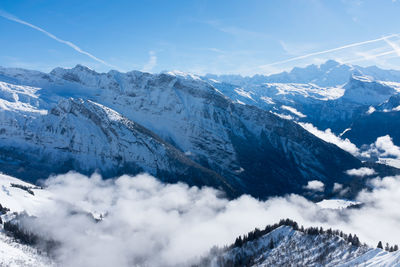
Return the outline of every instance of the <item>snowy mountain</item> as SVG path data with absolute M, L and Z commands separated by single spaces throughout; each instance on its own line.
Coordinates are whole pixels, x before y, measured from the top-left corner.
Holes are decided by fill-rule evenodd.
M 273 112 L 285 118 L 310 123 L 323 130 L 329 128 L 338 135 L 347 129 L 353 128 L 352 124 L 363 118 L 370 108 L 384 105 L 391 97 L 395 97 L 400 92 L 400 71 L 385 70 L 374 67 L 363 68 L 359 66 L 342 64 L 331 60 L 319 66 L 313 65 L 302 68 L 294 68 L 290 73 L 286 72 L 269 76 L 263 76 L 257 75 L 252 77 L 207 75 L 203 78 L 233 100 L 239 103 L 256 106 Z M 357 143 L 357 137 L 348 135 L 349 139 Z M 375 133 L 373 142 L 380 136 Z
M 125 73 L 114 71 L 99 73 L 77 64 L 73 69 L 57 68 L 48 74 L 20 69 L 0 69 L 2 107 L 0 111 L 1 165 L 2 171 L 27 179 L 43 178 L 52 173 L 58 173 L 73 169 L 87 174 L 97 170 L 108 178 L 122 173 L 135 173 L 146 171 L 165 181 L 184 181 L 192 185 L 208 185 L 223 189 L 230 196 L 246 193 L 263 198 L 270 195 L 278 195 L 291 192 L 304 193 L 308 181 L 319 180 L 326 184 L 326 194 L 332 193 L 334 181 L 349 186 L 355 179 L 346 175 L 345 170 L 362 167 L 361 162 L 342 150 L 317 138 L 295 123 L 253 106 L 235 103 L 209 83 L 196 76 L 177 72 L 164 73 L 155 75 L 136 71 Z M 386 168 L 384 174 L 395 174 L 397 170 Z M 287 112 L 296 112 L 289 107 Z
M 244 77 L 240 75 L 218 75 L 208 74 L 204 77 L 207 79 L 211 79 L 241 86 L 248 87 L 251 85 L 258 85 L 264 83 L 295 83 L 306 84 L 311 83 L 323 87 L 334 87 L 345 84 L 354 75 L 358 76 L 363 75 L 373 77 L 377 80 L 392 82 L 400 82 L 400 71 L 392 70 L 384 70 L 375 66 L 367 67 L 361 67 L 356 65 L 342 64 L 333 60 L 329 60 L 321 65 L 312 64 L 303 68 L 299 67 L 294 68 L 289 72 L 284 72 L 267 76 L 263 75 L 255 75 L 252 77 Z
M 263 231 L 267 234 L 259 234 L 263 232 L 257 229 L 246 236 L 238 238 L 234 244 L 224 249 L 215 248 L 210 251 L 210 255 L 202 260 L 198 266 L 342 266 L 398 266 L 400 263 L 400 251 L 389 252 L 379 248 L 373 248 L 361 244 L 356 235 L 346 235 L 339 231 L 325 230 L 321 228 L 299 228 L 295 222 L 293 226 L 287 224 L 288 220 L 283 220 L 278 224 L 271 226 L 267 226 Z
M 45 177 L 52 173 L 66 172 L 70 170 L 75 170 L 85 173 L 93 173 L 99 165 L 104 176 L 113 176 L 124 173 L 136 173 L 145 171 L 156 174 L 163 180 L 173 182 L 179 177 L 189 184 L 201 184 L 224 188 L 227 193 L 232 193 L 223 178 L 188 159 L 185 155 L 143 127 L 125 118 L 116 112 L 99 104 L 90 101 L 66 99 L 61 101 L 46 114 L 36 118 L 32 117 L 23 121 L 17 121 L 16 125 L 4 125 L 2 129 L 2 145 L 1 149 L 3 160 L 2 165 L 9 172 L 13 172 L 22 176 L 26 179 Z M 16 147 L 22 148 L 17 151 Z M 13 164 L 9 164 L 11 160 Z
M 39 207 L 51 201 L 51 194 L 45 190 L 37 188 L 31 184 L 27 183 L 15 178 L 6 175 L 0 174 L 0 204 L 2 208 L 0 212 L 0 219 L 1 223 L 0 228 L 0 266 L 25 266 L 34 267 L 38 266 L 42 267 L 49 266 L 55 266 L 47 256 L 43 255 L 36 249 L 30 246 L 16 242 L 13 238 L 5 234 L 3 223 L 13 218 L 13 212 L 27 212 L 31 215 L 37 214 Z M 31 193 L 21 188 L 31 189 Z M 4 208 L 10 209 L 6 212 Z

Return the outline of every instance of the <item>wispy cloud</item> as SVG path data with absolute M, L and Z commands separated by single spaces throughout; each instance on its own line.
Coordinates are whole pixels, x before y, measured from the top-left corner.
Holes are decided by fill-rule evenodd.
M 393 35 L 388 35 L 383 37 L 371 40 L 369 40 L 361 42 L 354 43 L 342 46 L 331 49 L 315 52 L 304 55 L 291 58 L 284 60 L 279 61 L 264 65 L 260 66 L 260 68 L 264 68 L 267 67 L 286 63 L 299 60 L 316 56 L 330 53 L 346 49 L 360 46 L 377 42 L 382 41 L 386 41 L 387 43 L 387 40 L 393 37 L 397 37 L 400 35 L 396 34 L 391 34 Z
M 157 64 L 157 57 L 155 52 L 153 51 L 149 51 L 149 59 L 147 63 L 143 66 L 142 71 L 144 72 L 148 72 L 152 71 L 152 70 Z
M 40 32 L 57 41 L 70 47 L 76 51 L 91 58 L 92 59 L 109 67 L 113 68 L 118 69 L 117 67 L 110 64 L 99 58 L 84 50 L 83 50 L 75 44 L 69 41 L 64 40 L 47 31 L 42 28 L 25 21 L 20 19 L 17 17 L 2 10 L 0 10 L 0 16 L 11 21 L 13 21 L 27 26 Z
M 283 41 L 284 40 L 280 40 L 279 42 L 282 48 L 288 55 L 293 56 L 301 54 L 303 54 L 308 51 L 313 50 L 316 48 L 316 44 L 312 43 L 296 42 L 295 43 Z
M 209 20 L 207 21 L 197 21 L 200 23 L 206 24 L 221 32 L 228 34 L 236 38 L 241 39 L 245 38 L 246 39 L 271 39 L 271 36 L 262 32 L 258 32 L 235 26 L 227 25 L 223 25 L 220 21 L 216 20 Z

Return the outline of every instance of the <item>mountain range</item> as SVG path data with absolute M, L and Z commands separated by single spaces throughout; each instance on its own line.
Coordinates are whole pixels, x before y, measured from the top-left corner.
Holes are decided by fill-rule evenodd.
M 282 110 L 318 126 L 326 122 L 340 125 L 354 119 L 367 105 L 379 103 L 397 92 L 397 84 L 373 81 L 365 76 L 355 76 L 349 72 L 361 71 L 356 68 L 330 61 L 319 67 L 313 66 L 270 77 L 243 78 L 245 85 L 241 87 L 212 79 L 185 73 L 175 72 L 152 74 L 135 71 L 126 73 L 114 71 L 101 74 L 79 64 L 71 69 L 57 68 L 49 73 L 20 69 L 0 68 L 0 106 L 1 171 L 32 182 L 52 174 L 62 173 L 72 170 L 88 174 L 97 171 L 107 178 L 124 173 L 131 174 L 147 172 L 166 182 L 182 181 L 190 185 L 211 186 L 222 190 L 230 197 L 246 194 L 261 198 L 289 193 L 307 194 L 311 197 L 321 197 L 321 192 L 310 192 L 307 183 L 316 180 L 324 183 L 323 195 L 335 195 L 334 183 L 350 188 L 346 195 L 351 198 L 362 186 L 364 180 L 347 175 L 346 170 L 370 166 L 375 163 L 366 164 L 334 145 L 321 140 L 304 129 L 293 120 L 285 118 Z M 265 80 L 283 81 L 284 77 L 298 77 L 302 71 L 309 74 L 309 84 L 275 83 L 258 83 Z M 380 175 L 398 174 L 397 169 L 382 165 L 376 165 L 376 169 Z M 350 81 L 342 86 L 321 89 L 322 84 L 342 83 L 339 77 L 350 76 Z M 392 72 L 385 76 L 385 72 L 371 69 L 383 77 L 394 78 L 398 72 Z
M 62 212 L 65 220 L 82 223 L 83 235 L 89 241 L 95 228 L 111 230 L 110 225 L 126 227 L 125 214 L 141 220 L 134 205 L 144 205 L 151 217 L 159 214 L 155 207 L 146 205 L 162 202 L 157 194 L 149 196 L 152 187 L 165 189 L 169 203 L 164 203 L 167 214 L 186 222 L 209 213 L 209 209 L 199 209 L 205 214 L 191 214 L 182 191 L 188 190 L 192 202 L 200 195 L 214 198 L 201 198 L 195 205 L 212 207 L 218 211 L 216 221 L 220 223 L 220 215 L 232 206 L 282 196 L 278 202 L 292 196 L 306 208 L 306 198 L 316 202 L 320 223 L 333 214 L 347 216 L 344 210 L 361 209 L 364 203 L 352 201 L 362 189 L 364 194 L 374 189 L 373 178 L 400 174 L 396 164 L 381 159 L 380 154 L 389 157 L 400 157 L 400 129 L 397 118 L 400 113 L 400 72 L 372 67 L 366 68 L 329 61 L 321 65 L 314 65 L 268 76 L 210 75 L 200 76 L 176 71 L 154 74 L 136 71 L 124 73 L 112 70 L 106 73 L 99 73 L 79 64 L 71 69 L 57 68 L 48 73 L 26 69 L 0 68 L 0 241 L 1 265 L 55 266 L 54 260 L 69 262 L 63 255 L 50 255 L 64 246 L 81 247 L 55 229 L 52 234 L 57 240 L 44 239 L 46 231 L 42 220 L 54 219 L 53 226 L 59 223 L 58 211 Z M 253 231 L 222 248 L 215 247 L 196 261 L 195 266 L 396 266 L 400 260 L 399 251 L 388 251 L 362 244 L 357 237 L 329 229 L 300 227 L 292 220 L 283 220 L 277 224 Z M 88 189 L 91 193 L 82 197 L 106 210 L 101 210 L 69 200 L 53 184 L 52 191 L 38 186 L 43 178 L 72 171 L 88 175 L 98 173 L 102 175 L 83 178 L 77 174 L 62 176 L 76 186 L 69 194 L 82 194 L 77 188 Z M 101 180 L 128 174 L 149 173 L 164 183 L 138 178 L 139 190 L 124 175 L 116 180 Z M 132 263 L 157 262 L 144 257 L 146 251 L 139 250 Z M 165 242 L 161 230 L 154 237 L 164 249 Z M 116 196 L 122 187 L 130 194 L 120 199 Z M 345 150 L 336 140 L 353 146 L 353 150 Z M 117 209 L 124 201 L 130 205 L 126 211 Z M 142 226 L 128 216 L 130 227 Z M 139 239 L 142 230 L 133 233 L 129 235 Z M 100 236 L 101 244 L 112 237 Z M 100 192 L 89 186 L 94 182 Z M 82 227 L 71 225 L 74 232 Z M 273 202 L 260 202 L 259 207 Z M 244 221 L 248 219 L 242 209 Z M 330 214 L 325 210 L 338 210 Z M 324 138 L 318 131 L 330 137 Z M 93 229 L 85 229 L 84 223 Z
M 335 134 L 340 134 L 347 129 L 345 136 L 358 145 L 369 144 L 375 141 L 377 137 L 387 134 L 393 137 L 395 144 L 400 143 L 395 120 L 393 120 L 391 126 L 385 124 L 385 130 L 372 134 L 368 134 L 364 137 L 352 132 L 363 131 L 368 129 L 360 130 L 361 126 L 372 120 L 379 122 L 374 117 L 381 117 L 389 119 L 397 111 L 395 106 L 389 109 L 379 108 L 388 103 L 394 103 L 400 88 L 400 71 L 392 70 L 384 70 L 374 66 L 366 68 L 354 65 L 341 64 L 331 59 L 325 63 L 320 65 L 311 65 L 304 68 L 295 67 L 292 71 L 268 76 L 258 75 L 251 77 L 244 77 L 236 75 L 206 75 L 204 78 L 214 85 L 219 90 L 237 102 L 255 106 L 293 118 L 299 121 L 308 122 L 323 130 L 330 128 Z M 370 131 L 374 128 L 369 122 Z M 372 107 L 376 113 L 370 112 Z M 393 95 L 394 99 L 390 100 Z

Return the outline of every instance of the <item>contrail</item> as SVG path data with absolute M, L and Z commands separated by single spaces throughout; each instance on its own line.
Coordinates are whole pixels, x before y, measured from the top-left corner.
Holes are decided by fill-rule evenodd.
M 312 53 L 292 58 L 285 60 L 279 61 L 264 65 L 260 66 L 261 68 L 285 63 L 302 59 L 314 56 L 333 52 L 353 47 L 355 47 L 367 44 L 376 42 L 381 41 L 383 40 L 387 42 L 387 39 L 392 37 L 399 36 L 398 34 L 393 34 L 391 35 L 390 35 L 375 39 L 361 42 L 354 43 L 335 48 L 327 50 Z
M 397 52 L 392 50 L 390 51 L 388 51 L 376 54 L 370 55 L 368 55 L 354 59 L 348 60 L 341 63 L 346 64 L 356 62 L 368 60 L 375 59 L 379 57 L 385 56 L 388 55 L 394 54 Z
M 49 37 L 53 39 L 70 47 L 76 51 L 89 57 L 96 61 L 101 63 L 107 66 L 117 69 L 117 67 L 110 64 L 101 59 L 100 59 L 86 51 L 83 50 L 72 42 L 61 39 L 45 30 L 44 29 L 29 23 L 23 20 L 19 19 L 19 18 L 4 11 L 0 10 L 0 16 L 11 21 L 13 21 L 27 26 L 43 33 Z
M 397 44 L 393 42 L 388 40 L 388 38 L 384 38 L 383 40 L 389 45 L 398 56 L 400 56 L 400 48 Z
M 359 61 L 368 60 L 384 56 L 388 55 L 395 54 L 398 56 L 400 56 L 400 46 L 394 42 L 389 40 L 387 38 L 382 39 L 392 48 L 390 51 L 383 52 L 376 54 L 366 55 L 361 58 L 358 58 L 346 61 L 345 64 Z

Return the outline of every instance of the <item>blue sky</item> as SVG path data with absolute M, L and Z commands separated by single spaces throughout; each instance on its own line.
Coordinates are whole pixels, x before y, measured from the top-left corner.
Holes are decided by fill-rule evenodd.
M 267 74 L 313 63 L 317 64 L 329 59 L 335 59 L 342 62 L 363 65 L 377 65 L 384 68 L 400 69 L 400 36 L 394 35 L 400 33 L 400 1 L 386 0 L 255 0 L 181 0 L 177 1 L 157 0 L 106 1 L 102 0 L 56 0 L 0 0 L 0 66 L 18 67 L 49 71 L 56 66 L 71 67 L 79 63 L 100 71 L 115 69 L 122 71 L 139 70 L 154 72 L 169 70 L 179 70 L 201 74 L 208 73 L 236 73 L 247 75 L 258 73 Z

